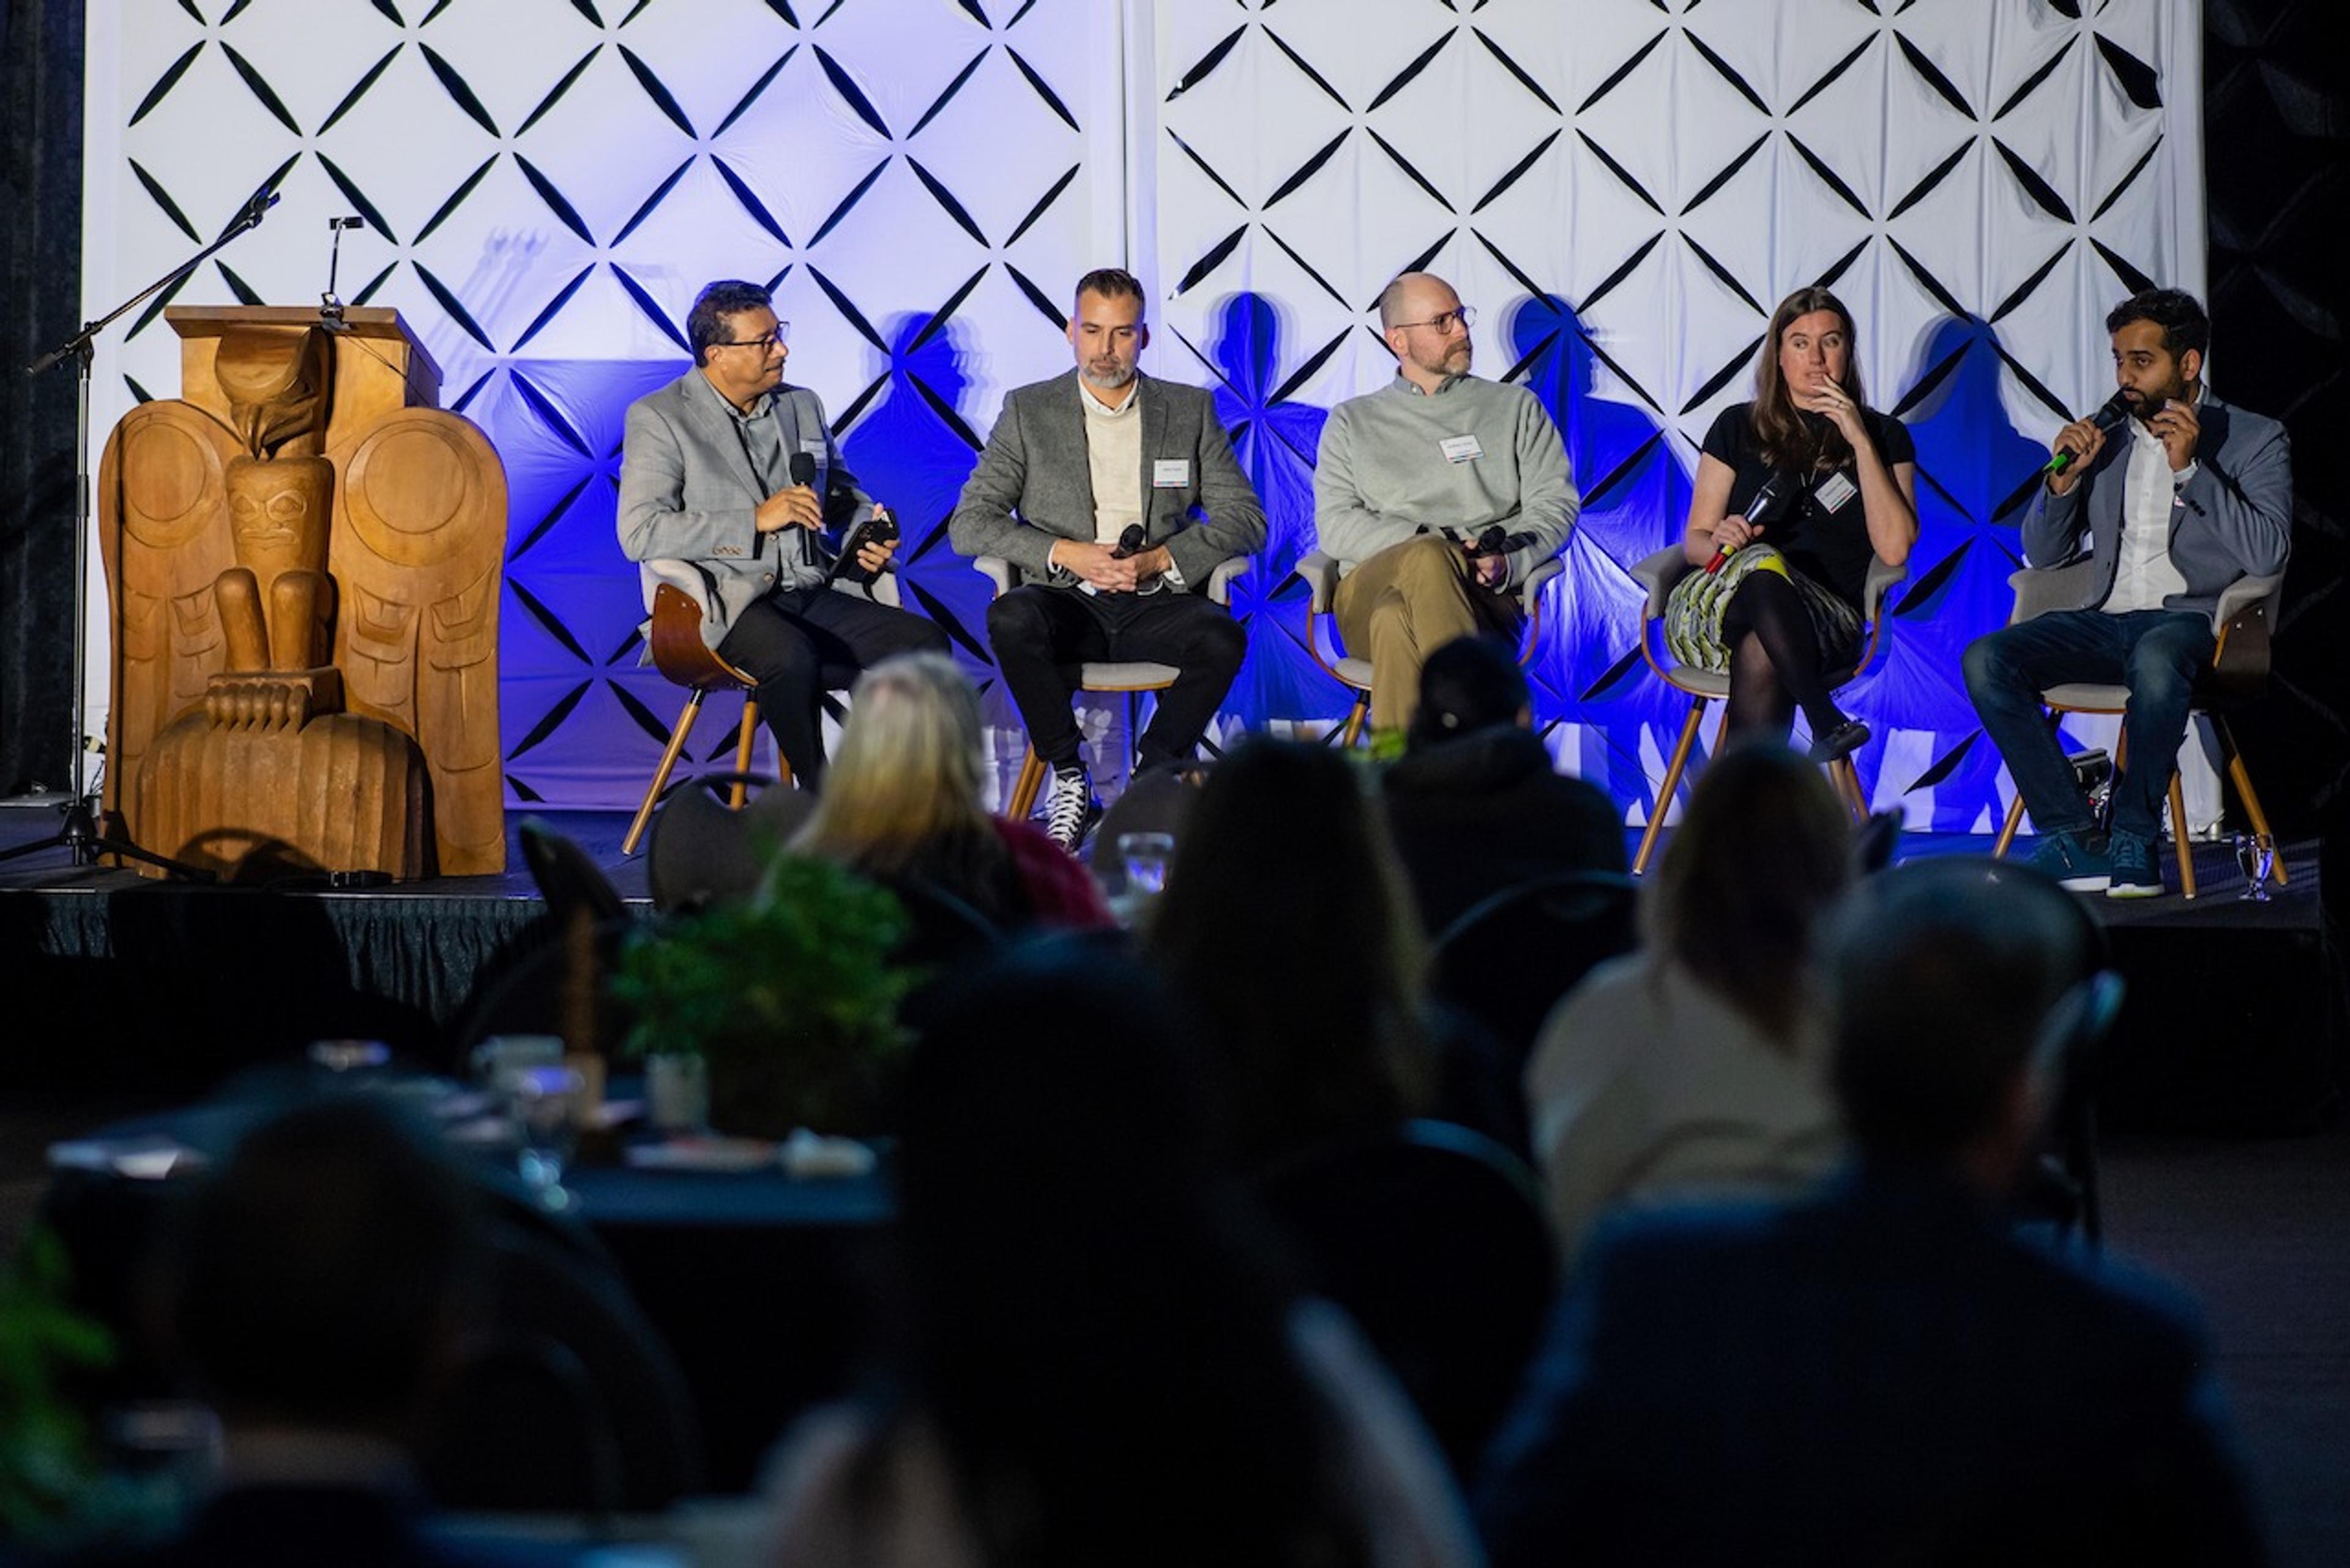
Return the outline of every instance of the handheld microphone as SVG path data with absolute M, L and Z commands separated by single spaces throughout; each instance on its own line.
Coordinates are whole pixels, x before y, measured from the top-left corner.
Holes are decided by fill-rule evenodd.
M 1146 546 L 1147 535 L 1142 525 L 1138 523 L 1128 524 L 1122 532 L 1117 545 L 1109 552 L 1113 559 L 1125 559 L 1141 552 Z
M 816 477 L 817 467 L 814 455 L 805 451 L 795 451 L 789 455 L 789 473 L 794 484 L 801 486 L 812 486 Z
M 2125 392 L 2117 391 L 2088 418 L 2103 432 L 2109 433 L 2129 417 L 2133 406 Z M 2069 448 L 2061 448 L 2052 456 L 2041 472 L 2043 478 L 2059 476 L 2068 471 L 2079 456 Z
M 1750 525 L 1759 529 L 1777 504 L 1782 477 L 1774 471 L 1747 504 L 1743 514 Z M 1723 545 L 1719 547 L 1704 569 L 1708 576 L 1715 576 L 1734 552 L 1734 546 Z

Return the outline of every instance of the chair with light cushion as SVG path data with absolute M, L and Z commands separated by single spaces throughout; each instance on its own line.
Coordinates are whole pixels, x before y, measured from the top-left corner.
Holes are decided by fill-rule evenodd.
M 1675 543 L 1639 561 L 1630 573 L 1648 590 L 1642 638 L 1642 656 L 1659 678 L 1694 699 L 1669 759 L 1633 866 L 1634 876 L 1643 875 L 1659 838 L 1667 810 L 1679 785 L 1707 706 L 1729 696 L 1729 673 L 1710 671 L 1677 660 L 1662 646 L 1662 623 L 1670 592 L 1693 567 L 1680 545 Z M 1861 609 L 1864 631 L 1857 657 L 1853 664 L 1830 668 L 1824 673 L 1830 690 L 1840 689 L 1874 666 L 1883 651 L 1887 628 L 1884 603 L 1887 591 L 1906 578 L 1908 568 L 1872 557 L 1865 582 Z M 1849 754 L 1828 764 L 1832 781 L 1857 820 L 1866 817 L 1868 805 Z M 1721 743 L 1718 729 L 1715 748 Z
M 1180 673 L 1177 667 L 1159 662 L 1099 660 L 1068 663 L 1058 667 L 1075 691 L 1127 696 L 1129 739 L 1139 732 L 1134 721 L 1140 696 L 1171 688 Z M 1049 769 L 1031 745 L 1025 749 L 1023 765 L 1003 814 L 1015 822 L 1028 818 Z M 1250 556 L 1228 556 L 1213 569 L 1203 592 L 1211 602 L 1229 607 L 1232 583 L 1250 565 Z M 1001 597 L 1017 585 L 1017 572 L 1006 559 L 993 556 L 975 556 L 972 564 L 991 582 L 993 597 Z
M 2256 834 L 2274 839 L 2225 713 L 2265 691 L 2271 659 L 2271 637 L 2279 608 L 2283 576 L 2277 574 L 2241 578 L 2223 590 L 2211 615 L 2217 643 L 2210 664 L 2197 680 L 2189 712 L 2210 717 L 2227 757 L 2226 775 L 2235 785 Z M 2078 607 L 2098 563 L 2085 560 L 2060 567 L 2022 569 L 2010 576 L 2015 599 L 2009 624 L 2017 624 L 2052 610 Z M 2039 694 L 2054 725 L 2064 712 L 2118 716 L 2126 712 L 2129 692 L 2125 685 L 2074 682 L 2047 688 Z M 2192 850 L 2184 838 L 2185 809 L 2175 760 L 2168 771 L 2168 795 L 2182 896 L 2192 899 L 2198 893 Z M 2012 802 L 1992 853 L 2004 857 L 2019 827 L 2025 806 L 2020 793 Z M 2287 885 L 2287 867 L 2281 853 L 2272 865 L 2277 885 Z M 2128 765 L 2117 742 L 2116 765 Z
M 657 584 L 651 602 L 648 636 L 652 663 L 668 680 L 688 690 L 688 700 L 671 732 L 660 762 L 623 841 L 623 855 L 635 854 L 706 698 L 712 691 L 744 692 L 733 773 L 749 774 L 757 732 L 756 679 L 724 659 L 702 640 L 702 607 L 681 579 L 691 580 L 691 563 L 658 560 L 646 564 L 668 579 Z M 900 602 L 895 574 L 883 571 L 869 585 L 839 578 L 832 586 L 841 591 L 868 596 L 879 603 L 896 607 Z M 734 784 L 729 803 L 739 811 L 745 800 L 744 785 Z M 777 770 L 781 784 L 791 783 L 789 764 L 778 754 Z
M 1355 694 L 1341 738 L 1342 745 L 1352 746 L 1358 739 L 1369 710 L 1373 674 L 1371 659 L 1345 653 L 1336 634 L 1334 606 L 1337 587 L 1345 574 L 1336 558 L 1317 549 L 1299 561 L 1295 570 L 1310 589 L 1306 647 L 1319 667 Z M 1526 624 L 1520 654 L 1521 666 L 1530 662 L 1540 641 L 1542 588 L 1564 571 L 1564 559 L 1555 556 L 1535 566 L 1517 590 Z

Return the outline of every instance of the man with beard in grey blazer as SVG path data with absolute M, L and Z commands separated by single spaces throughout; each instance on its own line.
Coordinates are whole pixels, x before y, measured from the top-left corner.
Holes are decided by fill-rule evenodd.
M 1082 758 L 1066 667 L 1087 660 L 1145 660 L 1174 666 L 1180 672 L 1139 742 L 1139 769 L 1179 763 L 1192 753 L 1243 661 L 1246 637 L 1241 625 L 1202 592 L 1220 562 L 1261 548 L 1266 534 L 1263 507 L 1238 465 L 1208 392 L 1141 376 L 1136 363 L 1149 338 L 1142 286 L 1128 272 L 1106 267 L 1080 279 L 1067 331 L 1077 361 L 1073 371 L 1011 392 L 950 524 L 951 544 L 963 556 L 1003 557 L 1024 580 L 989 607 L 990 644 L 1037 754 L 1055 774 L 1046 829 L 1074 853 L 1102 815 Z
M 627 413 L 618 520 L 621 548 L 640 568 L 648 610 L 657 584 L 672 582 L 702 607 L 703 639 L 721 657 L 757 680 L 756 700 L 795 783 L 811 792 L 819 786 L 824 763 L 819 710 L 823 691 L 849 685 L 858 671 L 895 653 L 949 649 L 944 632 L 928 620 L 831 587 L 836 555 L 823 536 L 880 512 L 840 461 L 820 402 L 812 391 L 782 383 L 789 324 L 779 322 L 765 288 L 732 279 L 711 284 L 698 296 L 686 322 L 695 369 L 632 404 Z M 872 543 L 858 551 L 854 570 L 868 579 L 886 567 L 895 543 Z M 814 470 L 805 483 L 793 477 L 794 458 L 805 454 Z

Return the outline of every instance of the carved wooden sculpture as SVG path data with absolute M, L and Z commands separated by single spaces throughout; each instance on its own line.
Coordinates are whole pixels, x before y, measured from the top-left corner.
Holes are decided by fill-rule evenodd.
M 307 309 L 171 309 L 165 317 L 182 336 L 182 401 L 149 401 L 122 419 L 109 440 L 99 477 L 100 543 L 117 613 L 105 805 L 140 846 L 245 880 L 293 872 L 375 870 L 403 878 L 500 871 L 505 864 L 497 700 L 497 627 L 507 505 L 503 468 L 485 437 L 465 418 L 432 409 L 439 373 L 392 310 L 348 310 L 348 330 L 328 335 Z

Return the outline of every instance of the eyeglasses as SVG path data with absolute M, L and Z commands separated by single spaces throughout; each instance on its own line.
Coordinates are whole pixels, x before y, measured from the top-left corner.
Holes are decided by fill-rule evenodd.
M 1416 327 L 1426 327 L 1433 328 L 1441 336 L 1449 336 L 1456 326 L 1464 332 L 1473 327 L 1476 312 L 1473 306 L 1463 306 L 1457 310 L 1444 312 L 1424 321 L 1396 323 L 1389 329 L 1406 329 Z
M 789 321 L 780 321 L 770 333 L 754 338 L 735 340 L 720 340 L 714 347 L 747 347 L 763 348 L 784 345 L 787 342 L 790 327 Z

